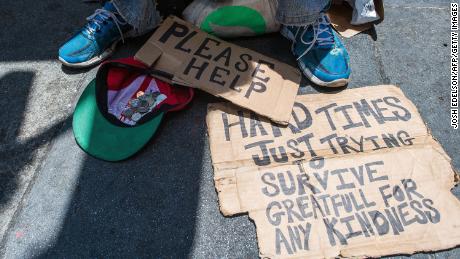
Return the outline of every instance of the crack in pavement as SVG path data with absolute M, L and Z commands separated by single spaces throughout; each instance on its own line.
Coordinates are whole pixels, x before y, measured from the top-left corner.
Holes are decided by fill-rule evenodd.
M 380 47 L 379 48 L 378 43 L 375 41 L 372 41 L 372 45 L 373 49 L 374 57 L 376 61 L 379 74 L 381 79 L 384 84 L 390 84 L 391 82 L 391 81 L 385 70 L 384 65 L 384 61 L 383 63 Z

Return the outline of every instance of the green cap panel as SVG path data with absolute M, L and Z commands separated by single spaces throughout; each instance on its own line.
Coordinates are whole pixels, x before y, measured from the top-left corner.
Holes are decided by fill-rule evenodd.
M 125 159 L 131 156 L 141 149 L 146 144 L 156 131 L 161 121 L 164 114 L 160 114 L 149 121 L 143 124 L 133 127 L 120 127 L 109 122 L 100 112 L 96 102 L 96 84 L 94 79 L 87 87 L 82 94 L 76 106 L 73 117 L 73 130 L 75 138 L 81 148 L 91 155 L 97 158 L 109 161 L 117 161 Z
M 224 6 L 219 8 L 218 8 L 209 14 L 203 21 L 200 26 L 202 30 L 211 34 L 217 34 L 215 35 L 226 34 L 218 31 L 220 27 L 223 31 L 227 30 L 249 30 L 252 35 L 258 35 L 266 33 L 266 23 L 264 17 L 256 10 L 249 7 L 243 6 Z

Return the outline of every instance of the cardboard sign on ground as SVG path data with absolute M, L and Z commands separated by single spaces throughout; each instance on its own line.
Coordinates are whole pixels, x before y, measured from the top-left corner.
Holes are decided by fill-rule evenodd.
M 208 108 L 207 122 L 214 173 L 215 186 L 218 193 L 221 212 L 225 215 L 248 213 L 255 223 L 261 257 L 284 258 L 374 257 L 395 254 L 446 249 L 460 244 L 460 203 L 450 191 L 455 183 L 456 175 L 451 165 L 451 160 L 442 148 L 431 136 L 414 105 L 404 96 L 400 89 L 394 86 L 377 86 L 346 90 L 335 94 L 318 94 L 297 96 L 290 123 L 287 127 L 280 127 L 253 113 L 229 104 L 211 104 Z
M 300 73 L 297 69 L 251 50 L 223 41 L 200 30 L 191 24 L 176 17 L 171 16 L 166 19 L 140 50 L 136 54 L 135 58 L 156 69 L 165 72 L 174 76 L 174 82 L 198 88 L 214 95 L 222 97 L 239 106 L 249 109 L 278 123 L 286 125 L 288 123 L 301 78 Z

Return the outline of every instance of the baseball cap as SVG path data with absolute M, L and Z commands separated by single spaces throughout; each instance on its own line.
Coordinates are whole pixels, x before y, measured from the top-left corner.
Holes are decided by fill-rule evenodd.
M 194 93 L 192 88 L 172 85 L 152 77 L 152 71 L 142 63 L 132 58 L 126 58 L 106 62 L 101 65 L 94 80 L 90 82 L 80 97 L 74 112 L 72 125 L 75 138 L 79 146 L 89 154 L 97 158 L 108 161 L 119 161 L 130 157 L 142 148 L 152 137 L 158 128 L 162 119 L 167 112 L 181 110 L 192 100 Z

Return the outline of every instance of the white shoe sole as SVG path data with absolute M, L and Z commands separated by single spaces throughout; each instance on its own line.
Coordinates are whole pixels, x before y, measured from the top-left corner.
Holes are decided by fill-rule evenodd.
M 120 40 L 116 41 L 112 44 L 112 45 L 99 55 L 92 58 L 90 60 L 78 63 L 70 63 L 64 60 L 60 57 L 59 56 L 59 61 L 66 66 L 74 68 L 85 68 L 90 67 L 96 65 L 100 63 L 109 57 L 114 53 L 116 46 Z
M 315 84 L 320 86 L 333 88 L 342 87 L 349 83 L 350 79 L 337 79 L 329 82 L 323 81 L 316 77 L 309 69 L 304 66 L 304 64 L 299 61 L 298 60 L 298 64 L 301 69 L 303 73 L 309 80 Z M 280 31 L 281 35 L 292 41 L 296 40 L 295 39 L 295 35 L 289 30 L 285 28 L 287 27 L 283 27 Z M 294 53 L 293 44 L 291 47 L 291 51 L 293 55 L 295 55 Z
M 349 78 L 347 79 L 338 79 L 328 82 L 323 81 L 318 78 L 311 73 L 310 70 L 306 69 L 307 68 L 302 68 L 302 71 L 305 76 L 312 82 L 315 84 L 323 87 L 334 88 L 342 87 L 348 84 L 350 80 Z M 303 66 L 299 61 L 299 66 Z

